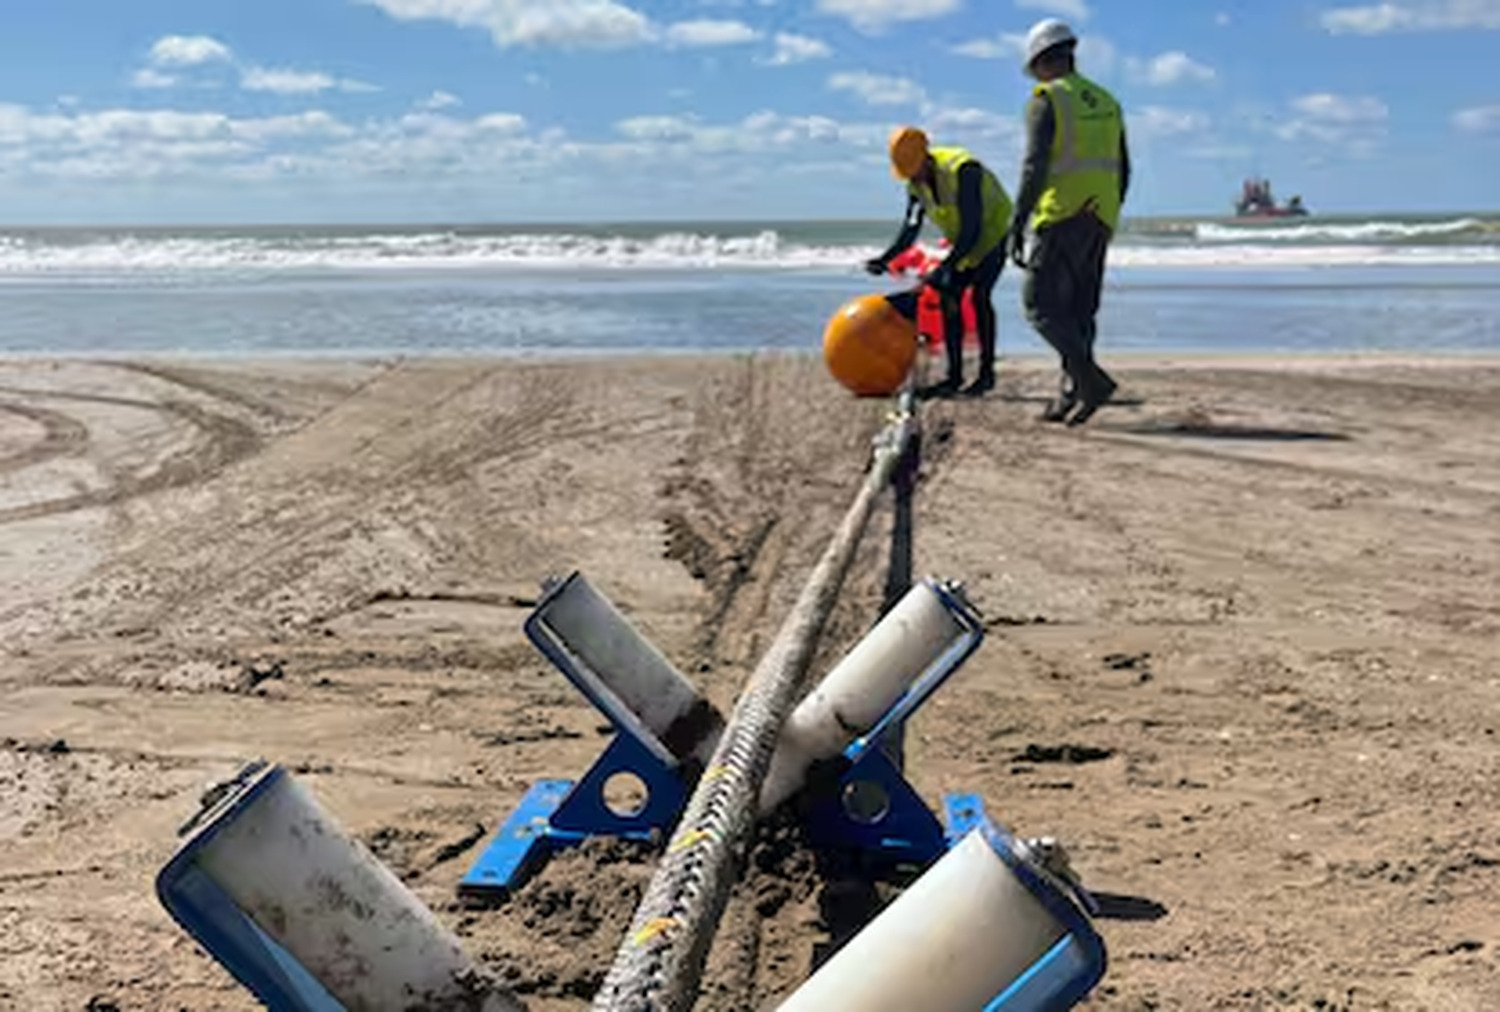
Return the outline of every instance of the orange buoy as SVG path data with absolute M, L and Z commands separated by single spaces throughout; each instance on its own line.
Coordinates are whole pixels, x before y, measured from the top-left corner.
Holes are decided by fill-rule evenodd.
M 883 295 L 869 295 L 849 301 L 831 318 L 825 331 L 823 347 L 825 361 L 830 372 L 837 381 L 858 396 L 886 396 L 896 392 L 906 378 L 915 360 L 918 348 L 917 330 L 914 321 L 898 312 Z

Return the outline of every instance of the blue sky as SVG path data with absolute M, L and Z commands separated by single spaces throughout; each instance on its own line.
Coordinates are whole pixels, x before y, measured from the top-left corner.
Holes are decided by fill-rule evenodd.
M 1017 60 L 1018 39 L 1037 17 L 1063 15 L 1083 37 L 1082 70 L 1114 89 L 1126 107 L 1138 175 L 1128 214 L 1221 213 L 1244 175 L 1259 169 L 1317 211 L 1464 210 L 1500 207 L 1500 75 L 1490 69 L 1500 48 L 1500 0 L 1152 0 L 506 0 L 49 0 L 10 7 L 0 39 L 0 223 L 321 221 L 549 221 L 660 218 L 895 217 L 902 199 L 885 167 L 883 142 L 892 125 L 911 121 L 981 154 L 1013 189 L 1020 154 L 1019 117 L 1029 90 Z

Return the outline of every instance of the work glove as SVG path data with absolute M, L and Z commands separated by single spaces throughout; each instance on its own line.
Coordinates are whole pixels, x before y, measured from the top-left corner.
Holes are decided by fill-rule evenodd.
M 874 276 L 882 276 L 888 273 L 890 266 L 889 261 L 883 258 L 878 257 L 866 261 L 863 266 L 866 272 Z
M 1027 269 L 1025 234 L 1024 229 L 1017 227 L 1012 229 L 1006 240 L 1010 259 L 1018 268 L 1023 270 Z

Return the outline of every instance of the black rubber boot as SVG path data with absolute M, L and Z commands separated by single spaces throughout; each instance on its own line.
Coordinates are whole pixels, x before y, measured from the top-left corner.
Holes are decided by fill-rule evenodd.
M 1086 391 L 1080 397 L 1080 405 L 1075 413 L 1066 420 L 1069 427 L 1083 425 L 1094 415 L 1096 411 L 1110 400 L 1118 388 L 1117 383 L 1107 373 L 1096 367 L 1096 372 Z
M 946 328 L 944 337 L 948 372 L 944 380 L 919 392 L 919 395 L 928 398 L 950 396 L 958 391 L 962 383 L 962 334 L 961 330 L 955 337 L 952 328 Z
M 1069 413 L 1078 405 L 1077 385 L 1072 374 L 1070 361 L 1065 357 L 1059 382 L 1058 393 L 1047 405 L 1039 417 L 1042 421 L 1050 423 L 1064 423 Z
M 981 371 L 977 378 L 962 392 L 968 397 L 981 397 L 996 387 L 996 379 L 992 370 L 988 372 Z
M 1050 423 L 1062 423 L 1067 420 L 1067 416 L 1077 404 L 1077 400 L 1071 391 L 1065 391 L 1049 402 L 1039 417 L 1042 421 Z
M 966 396 L 976 397 L 981 396 L 993 389 L 996 385 L 995 364 L 996 355 L 993 339 L 981 339 L 980 360 L 979 371 L 976 379 L 963 391 Z
M 959 380 L 948 378 L 920 389 L 917 393 L 918 397 L 924 399 L 931 399 L 951 396 L 959 390 Z

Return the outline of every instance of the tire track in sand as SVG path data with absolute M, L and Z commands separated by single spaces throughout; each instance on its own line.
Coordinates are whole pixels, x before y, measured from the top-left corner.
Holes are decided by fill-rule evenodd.
M 0 474 L 18 471 L 58 457 L 80 453 L 89 442 L 89 430 L 83 423 L 63 413 L 17 403 L 2 403 L 0 411 L 28 420 L 40 426 L 43 431 L 41 438 L 15 453 L 0 457 Z
M 105 487 L 0 510 L 0 525 L 104 506 L 111 506 L 141 496 L 202 481 L 261 448 L 262 436 L 252 425 L 181 399 L 148 400 L 99 394 L 39 390 L 0 386 L 0 393 L 31 398 L 124 407 L 172 415 L 196 429 L 200 435 L 186 451 L 168 457 L 152 472 L 119 478 Z M 11 403 L 0 408 L 41 421 L 47 433 L 41 442 L 22 452 L 20 464 L 15 457 L 0 461 L 0 473 L 42 463 L 66 454 L 83 454 L 91 444 L 89 430 L 82 422 L 64 413 Z
M 140 362 L 123 361 L 103 363 L 109 367 L 136 373 L 164 381 L 178 387 L 206 395 L 214 400 L 242 407 L 257 415 L 265 416 L 277 422 L 291 421 L 294 416 L 279 406 L 264 399 L 253 396 L 224 383 L 216 382 L 207 375 L 193 369 Z
M 563 370 L 505 365 L 454 376 L 397 408 L 393 403 L 328 466 L 268 476 L 252 472 L 229 481 L 206 510 L 175 519 L 169 552 L 149 542 L 100 573 L 96 601 L 128 597 L 135 612 L 129 623 L 162 629 L 180 621 L 195 629 L 205 621 L 199 614 L 213 612 L 260 627 L 302 628 L 331 621 L 367 605 L 372 591 L 400 588 L 410 577 L 402 567 L 464 551 L 462 545 L 443 540 L 444 529 L 463 529 L 483 515 L 503 520 L 506 508 L 493 492 L 514 470 L 571 442 L 651 438 L 671 431 L 669 410 L 580 397 Z M 398 554 L 369 547 L 388 533 L 406 544 Z M 67 621 L 95 623 L 96 607 L 90 604 Z M 361 399 L 388 400 L 376 390 Z M 388 378 L 400 388 L 399 367 Z

